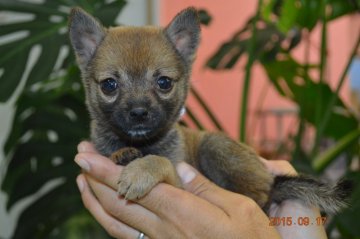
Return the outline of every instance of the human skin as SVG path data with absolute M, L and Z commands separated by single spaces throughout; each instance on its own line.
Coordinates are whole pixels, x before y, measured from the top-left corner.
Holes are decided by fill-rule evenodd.
M 78 153 L 75 157 L 75 162 L 83 169 L 83 173 L 78 176 L 77 182 L 84 205 L 109 234 L 116 238 L 137 238 L 140 232 L 144 233 L 147 238 L 272 238 L 327 238 L 323 226 L 270 226 L 269 218 L 253 200 L 245 196 L 225 190 L 215 185 L 186 163 L 177 164 L 177 171 L 183 183 L 184 189 L 180 189 L 167 184 L 161 183 L 156 186 L 144 197 L 134 202 L 130 202 L 117 195 L 117 181 L 123 167 L 114 164 L 111 160 L 98 154 L 90 142 L 81 142 L 78 147 Z M 306 216 L 313 220 L 320 215 L 318 210 L 314 208 L 309 208 L 296 201 L 285 201 L 280 205 L 272 205 L 270 211 L 270 217 L 293 217 Z M 269 161 L 262 159 L 269 171 L 275 175 L 282 174 L 296 174 L 296 172 L 287 161 Z

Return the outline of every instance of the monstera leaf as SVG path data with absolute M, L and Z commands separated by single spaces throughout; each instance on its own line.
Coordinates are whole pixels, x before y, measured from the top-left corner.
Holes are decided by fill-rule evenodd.
M 79 6 L 84 8 L 102 21 L 107 26 L 115 24 L 115 19 L 124 5 L 124 1 L 67 0 L 59 1 L 50 0 L 31 3 L 26 1 L 2 0 L 0 4 L 0 9 L 20 14 L 21 18 L 15 22 L 0 25 L 0 36 L 14 36 L 0 45 L 0 101 L 5 101 L 10 97 L 28 67 L 29 73 L 24 87 L 16 103 L 16 110 L 11 131 L 4 148 L 4 152 L 7 158 L 8 166 L 1 188 L 8 195 L 7 208 L 11 209 L 17 202 L 32 195 L 36 195 L 32 203 L 21 213 L 14 234 L 11 238 L 108 238 L 107 234 L 89 215 L 84 208 L 75 181 L 76 177 L 80 171 L 78 167 L 74 165 L 73 158 L 76 153 L 76 145 L 82 140 L 88 138 L 89 132 L 89 120 L 84 101 L 84 93 L 81 86 L 79 69 L 75 66 L 73 54 L 70 49 L 67 33 L 67 18 L 71 7 Z M 33 60 L 29 68 L 28 61 L 30 56 Z
M 306 29 L 311 31 L 314 27 L 321 19 L 322 8 L 325 6 L 319 1 L 299 1 L 291 0 L 287 1 L 275 0 L 270 0 L 261 5 L 262 18 L 258 19 L 256 26 L 256 36 L 253 40 L 251 36 L 253 33 L 251 27 L 254 18 L 250 18 L 246 24 L 239 30 L 227 41 L 223 43 L 220 47 L 207 61 L 207 66 L 215 70 L 232 69 L 241 57 L 249 54 L 248 49 L 249 42 L 254 40 L 255 48 L 254 57 L 264 68 L 270 81 L 278 92 L 281 95 L 295 102 L 300 107 L 301 116 L 308 122 L 315 125 L 318 119 L 324 118 L 328 104 L 334 97 L 336 103 L 333 107 L 329 120 L 324 131 L 324 135 L 336 139 L 340 139 L 353 130 L 357 129 L 358 121 L 349 111 L 336 92 L 331 89 L 328 84 L 318 82 L 310 77 L 307 71 L 309 69 L 321 71 L 318 65 L 301 64 L 295 61 L 291 56 L 291 52 L 301 41 L 301 29 Z M 357 1 L 345 1 L 329 0 L 324 2 L 327 8 L 333 9 L 326 14 L 330 14 L 326 17 L 330 20 L 335 19 L 335 15 L 338 17 L 358 10 L 358 6 Z
M 231 69 L 246 52 L 251 40 L 251 25 L 254 20 L 253 18 L 250 18 L 245 26 L 237 32 L 217 50 L 217 52 L 207 61 L 206 65 L 213 69 Z M 268 61 L 273 61 L 277 55 L 281 50 L 281 45 L 287 42 L 293 42 L 291 47 L 295 47 L 298 42 L 293 41 L 295 37 L 299 37 L 298 33 L 293 35 L 294 36 L 287 37 L 280 31 L 276 27 L 274 24 L 259 20 L 259 25 L 263 26 L 256 29 L 256 37 L 255 41 L 256 49 L 254 53 L 255 59 L 259 60 Z
M 323 20 L 325 16 L 327 21 L 332 20 L 345 15 L 358 12 L 360 7 L 360 0 L 326 0 L 322 1 L 304 0 L 300 1 L 296 0 L 270 0 L 262 5 L 262 15 L 265 20 L 269 22 L 273 22 L 277 25 L 278 29 L 285 33 L 297 28 L 307 29 L 308 31 L 312 31 L 318 22 Z M 327 11 L 324 11 L 325 7 Z
M 334 219 L 334 223 L 332 226 L 336 225 L 338 229 L 342 234 L 347 236 L 342 238 L 360 238 L 360 229 L 358 225 L 358 220 L 357 220 L 360 216 L 360 184 L 356 184 L 353 191 L 352 195 L 349 201 L 349 207 L 342 212 Z M 347 178 L 355 182 L 360 182 L 360 172 L 352 172 L 348 174 Z
M 319 114 L 321 118 L 324 118 L 326 107 L 333 97 L 337 98 L 335 106 L 331 113 L 330 120 L 325 129 L 324 135 L 335 139 L 339 139 L 346 135 L 347 133 L 357 129 L 358 121 L 349 111 L 337 94 L 330 88 L 328 84 L 317 82 L 310 77 L 304 69 L 305 66 L 302 65 L 297 62 L 288 55 L 286 55 L 280 60 L 263 64 L 269 78 L 279 93 L 283 96 L 297 103 L 297 105 L 301 108 L 302 116 L 310 123 L 315 124 L 317 114 Z M 319 99 L 322 104 L 320 108 L 316 103 Z M 285 72 L 284 69 L 288 69 Z
M 84 105 L 83 92 L 79 82 L 80 76 L 78 68 L 74 66 L 69 68 L 66 75 L 57 79 L 43 81 L 36 92 L 25 90 L 18 100 L 16 112 L 11 133 L 7 141 L 5 149 L 9 158 L 8 168 L 1 189 L 8 194 L 7 208 L 11 208 L 17 202 L 40 191 L 50 183 L 56 184 L 48 191 L 39 197 L 21 213 L 13 238 L 58 238 L 59 233 L 63 238 L 75 238 L 71 235 L 84 235 L 79 238 L 99 238 L 94 235 L 107 238 L 106 234 L 92 219 L 85 211 L 75 181 L 76 177 L 80 172 L 78 167 L 73 163 L 73 158 L 76 153 L 76 146 L 79 141 L 88 137 L 89 126 L 88 114 Z M 61 89 L 52 86 L 61 85 Z
M 98 18 L 106 25 L 114 24 L 114 20 L 125 2 L 123 1 L 104 1 L 88 0 L 84 1 L 76 0 L 71 0 L 53 1 L 49 0 L 31 3 L 26 1 L 12 0 L 0 0 L 0 10 L 9 11 L 16 13 L 19 19 L 10 23 L 1 25 L 0 30 L 0 36 L 12 37 L 9 40 L 0 45 L 0 67 L 2 74 L 0 74 L 0 102 L 6 101 L 11 95 L 17 87 L 26 68 L 29 57 L 35 46 L 39 51 L 39 55 L 36 57 L 34 65 L 30 71 L 26 85 L 28 86 L 45 79 L 55 70 L 59 70 L 60 67 L 73 61 L 72 54 L 68 55 L 67 62 L 63 61 L 64 57 L 60 57 L 62 52 L 68 50 L 67 21 L 69 11 L 72 6 L 81 6 Z

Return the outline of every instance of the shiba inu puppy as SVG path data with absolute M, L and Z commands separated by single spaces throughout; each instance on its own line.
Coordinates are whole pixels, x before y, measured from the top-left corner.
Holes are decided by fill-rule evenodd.
M 184 161 L 192 165 L 213 182 L 224 188 L 247 196 L 253 199 L 266 211 L 270 203 L 278 203 L 287 199 L 298 199 L 309 205 L 314 205 L 328 212 L 335 212 L 345 205 L 344 200 L 348 193 L 348 183 L 342 182 L 332 187 L 311 178 L 302 176 L 273 176 L 265 168 L 254 151 L 246 145 L 239 143 L 220 133 L 201 132 L 180 126 L 178 122 L 189 89 L 191 69 L 200 36 L 200 26 L 196 11 L 193 7 L 181 11 L 166 28 L 150 26 L 142 27 L 128 27 L 124 26 L 105 28 L 94 18 L 79 8 L 74 8 L 71 12 L 69 24 L 69 34 L 82 75 L 82 79 L 86 94 L 86 102 L 91 118 L 91 139 L 100 153 L 111 158 L 120 164 L 126 165 L 119 180 L 119 194 L 132 201 L 144 196 L 158 183 L 165 182 L 181 188 L 181 183 L 174 167 L 179 162 Z

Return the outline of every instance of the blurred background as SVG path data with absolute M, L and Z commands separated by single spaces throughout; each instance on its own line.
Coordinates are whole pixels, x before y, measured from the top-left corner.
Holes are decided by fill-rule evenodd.
M 88 116 L 84 104 L 84 96 L 79 74 L 67 35 L 67 17 L 71 7 L 80 6 L 98 18 L 105 26 L 126 25 L 153 25 L 166 26 L 177 13 L 188 6 L 195 6 L 198 10 L 202 25 L 202 39 L 192 73 L 192 87 L 187 103 L 187 113 L 181 122 L 190 127 L 214 131 L 223 131 L 235 139 L 246 143 L 255 148 L 259 154 L 271 160 L 285 159 L 291 161 L 298 171 L 315 175 L 330 183 L 341 178 L 347 178 L 355 181 L 355 189 L 350 201 L 350 207 L 336 216 L 328 216 L 326 227 L 329 238 L 360 238 L 360 229 L 357 221 L 360 217 L 360 168 L 359 164 L 360 120 L 360 0 L 260 0 L 256 1 L 242 0 L 192 0 L 173 1 L 161 0 L 50 0 L 0 0 L 0 144 L 2 148 L 0 155 L 0 238 L 109 238 L 83 207 L 75 183 L 79 169 L 73 162 L 77 143 L 89 136 Z

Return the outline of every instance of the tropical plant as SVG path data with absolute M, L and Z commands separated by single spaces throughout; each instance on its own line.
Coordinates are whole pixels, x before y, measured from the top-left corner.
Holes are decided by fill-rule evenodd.
M 75 182 L 75 177 L 80 171 L 73 163 L 72 159 L 76 153 L 76 145 L 83 139 L 87 138 L 89 134 L 89 121 L 84 102 L 84 94 L 80 81 L 80 72 L 76 66 L 74 57 L 70 50 L 67 32 L 67 19 L 70 8 L 74 6 L 80 6 L 97 17 L 106 25 L 115 25 L 115 20 L 125 3 L 123 0 L 109 1 L 81 0 L 73 0 L 30 2 L 24 1 L 0 0 L 0 8 L 18 15 L 20 20 L 0 25 L 0 36 L 14 36 L 7 42 L 3 42 L 0 46 L 0 67 L 2 71 L 0 75 L 0 101 L 7 101 L 18 86 L 25 71 L 31 65 L 20 95 L 15 104 L 16 110 L 10 134 L 3 149 L 7 159 L 7 172 L 1 187 L 8 196 L 7 206 L 8 210 L 21 200 L 37 193 L 33 202 L 20 215 L 14 234 L 12 238 L 108 238 L 107 234 L 92 218 L 83 207 Z
M 354 172 L 349 166 L 354 161 L 359 161 L 359 144 L 360 134 L 359 121 L 343 102 L 339 95 L 340 90 L 345 80 L 347 71 L 360 43 L 360 36 L 358 36 L 352 52 L 335 89 L 330 88 L 325 78 L 327 39 L 327 26 L 329 22 L 349 14 L 358 13 L 360 9 L 360 1 L 326 0 L 317 1 L 307 0 L 300 1 L 296 0 L 271 0 L 265 1 L 259 0 L 256 14 L 226 42 L 219 48 L 207 62 L 207 66 L 215 70 L 232 69 L 242 56 L 247 55 L 247 63 L 245 67 L 245 77 L 242 89 L 242 97 L 239 126 L 239 141 L 246 141 L 246 124 L 249 87 L 251 83 L 252 66 L 255 62 L 260 64 L 264 69 L 270 82 L 279 94 L 297 105 L 299 122 L 296 134 L 288 139 L 294 141 L 295 147 L 291 149 L 292 161 L 299 170 L 319 175 L 340 155 L 346 158 L 348 167 L 347 166 L 345 177 L 350 178 L 359 184 L 360 174 L 358 167 Z M 343 238 L 360 238 L 360 232 L 356 220 L 360 214 L 360 187 L 356 186 L 350 203 L 351 207 L 332 219 L 327 228 L 329 235 L 336 229 Z M 314 63 L 309 62 L 309 35 L 318 24 L 321 28 L 320 62 Z M 310 152 L 303 148 L 303 138 L 306 125 L 311 125 L 316 132 L 314 143 Z M 302 62 L 296 61 L 291 52 L 301 43 L 305 44 L 305 58 Z M 324 151 L 320 150 L 321 142 L 325 139 L 330 139 L 335 143 Z M 317 71 L 318 78 L 314 78 L 308 73 Z

